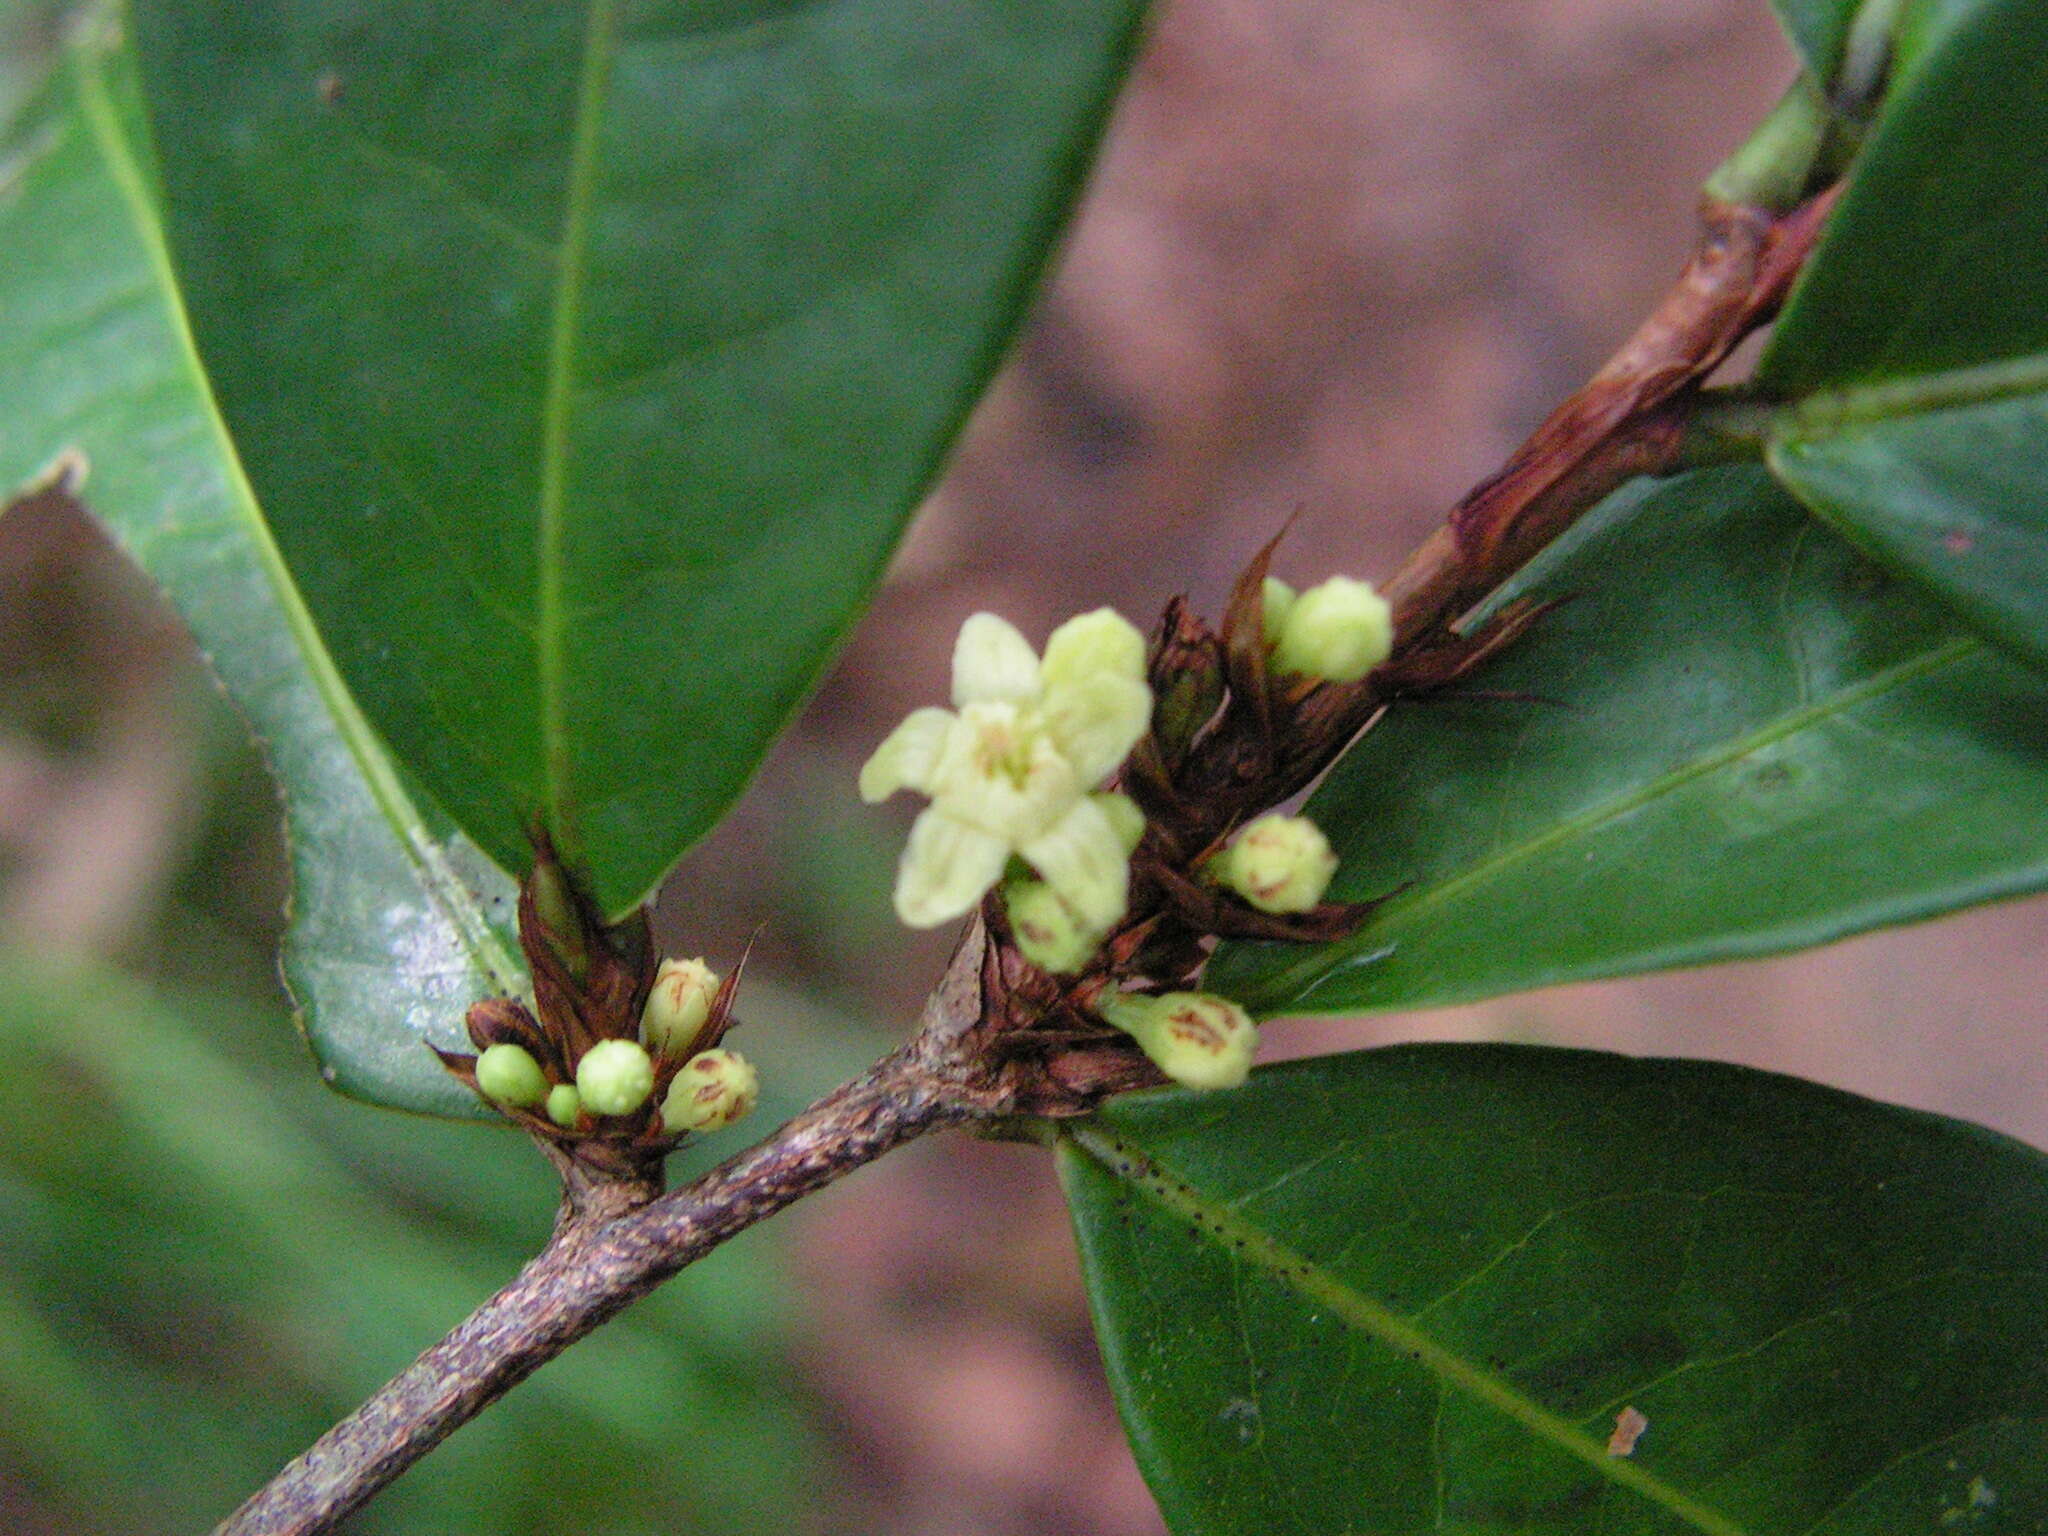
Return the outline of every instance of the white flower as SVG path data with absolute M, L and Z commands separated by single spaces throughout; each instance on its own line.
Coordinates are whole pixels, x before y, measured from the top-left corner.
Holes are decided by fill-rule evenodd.
M 1149 724 L 1152 700 L 1145 678 L 1145 645 L 1139 631 L 1109 609 L 1072 618 L 1052 633 L 1041 661 L 1015 628 L 994 614 L 976 613 L 961 628 L 953 657 L 953 711 L 927 707 L 913 712 L 877 749 L 860 772 L 860 793 L 873 804 L 906 787 L 930 796 L 932 804 L 917 818 L 899 868 L 894 906 L 909 927 L 932 927 L 966 914 L 1000 878 L 1012 853 L 1022 856 L 1086 926 L 1107 932 L 1127 908 L 1128 856 L 1123 830 L 1088 793 L 1123 760 Z

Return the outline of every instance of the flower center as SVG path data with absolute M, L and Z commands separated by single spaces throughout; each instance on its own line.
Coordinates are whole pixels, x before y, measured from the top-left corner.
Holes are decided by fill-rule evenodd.
M 1024 790 L 1030 775 L 1040 732 L 1035 722 L 1014 709 L 1005 709 L 1001 714 L 977 719 L 971 758 L 975 771 L 986 779 L 1004 778 L 1015 790 Z

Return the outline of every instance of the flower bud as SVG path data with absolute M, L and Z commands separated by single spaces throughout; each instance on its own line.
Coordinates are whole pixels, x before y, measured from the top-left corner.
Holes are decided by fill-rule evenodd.
M 547 1094 L 548 1086 L 545 1076 L 535 1057 L 521 1046 L 509 1043 L 499 1043 L 489 1047 L 476 1058 L 474 1073 L 478 1088 L 489 1098 L 511 1107 L 528 1108 L 539 1103 Z
M 758 1101 L 758 1072 L 743 1056 L 729 1050 L 717 1049 L 697 1053 L 678 1071 L 663 1103 L 663 1125 L 670 1133 L 705 1132 L 721 1129 L 748 1114 Z
M 1103 934 L 1085 924 L 1050 886 L 1041 881 L 1026 879 L 1009 882 L 1004 890 L 1009 921 L 1020 951 L 1031 963 L 1052 974 L 1070 974 L 1080 971 L 1098 950 Z
M 652 1062 L 645 1048 L 630 1040 L 611 1039 L 600 1041 L 585 1052 L 576 1069 L 576 1084 L 583 1106 L 595 1114 L 614 1116 L 629 1114 L 643 1105 L 652 1093 L 654 1077 Z
M 1264 579 L 1262 590 L 1262 637 L 1268 646 L 1277 644 L 1289 613 L 1297 600 L 1297 593 L 1290 585 L 1276 577 L 1268 576 Z
M 570 1084 L 561 1084 L 550 1090 L 545 1101 L 545 1109 L 549 1119 L 556 1125 L 565 1129 L 574 1127 L 580 1117 L 582 1105 L 581 1096 L 575 1086 Z
M 1242 1008 L 1226 999 L 1209 994 L 1171 993 L 1156 997 L 1117 993 L 1104 1000 L 1098 1011 L 1107 1022 L 1131 1035 L 1148 1058 L 1167 1076 L 1184 1087 L 1201 1090 L 1235 1087 L 1246 1079 L 1258 1041 L 1257 1028 Z
M 697 1043 L 720 987 L 720 979 L 699 957 L 687 960 L 664 959 L 661 964 L 642 1013 L 642 1036 L 650 1051 L 674 1057 L 688 1056 Z
M 1302 675 L 1333 682 L 1355 682 L 1391 655 L 1392 617 L 1390 605 L 1368 583 L 1338 576 L 1300 594 L 1287 609 L 1274 646 L 1273 664 L 1277 672 Z
M 1146 825 L 1145 813 L 1129 795 L 1109 790 L 1089 796 L 1106 814 L 1124 847 L 1127 856 L 1134 853 L 1142 840 Z
M 1268 814 L 1248 824 L 1233 843 L 1209 864 L 1213 877 L 1261 911 L 1277 914 L 1304 913 L 1320 903 L 1339 862 L 1320 829 L 1306 817 Z

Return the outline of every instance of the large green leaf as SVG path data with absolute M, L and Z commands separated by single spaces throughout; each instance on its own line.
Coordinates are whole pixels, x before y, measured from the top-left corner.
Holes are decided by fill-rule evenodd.
M 79 493 L 179 608 L 226 687 L 250 718 L 285 789 L 294 873 L 293 917 L 284 965 L 327 1079 L 349 1093 L 411 1109 L 463 1113 L 474 1101 L 448 1079 L 421 1041 L 459 1042 L 461 1012 L 477 997 L 523 984 L 507 932 L 509 883 L 408 789 L 337 677 L 250 495 L 208 396 L 173 288 L 145 162 L 136 154 L 126 60 L 98 36 L 71 49 L 62 72 L 15 126 L 0 160 L 0 486 L 8 499 L 62 461 L 84 471 Z
M 2048 9 L 2033 0 L 1973 0 L 1925 8 L 1918 54 L 1895 85 L 1818 249 L 1801 276 L 1758 369 L 1759 385 L 1783 396 L 2048 352 Z
M 1110 1377 L 1145 1474 L 1179 1536 L 1265 1536 L 1272 1531 L 1604 1536 L 1887 1536 L 1954 1531 L 2039 1533 L 2048 1518 L 2048 1160 L 1980 1129 L 1742 1068 L 1525 1048 L 1435 1046 L 1362 1053 L 1269 1069 L 1230 1095 L 1142 1094 L 1067 1132 L 1060 1159 Z M 1629 1408 L 1648 1420 L 1630 1455 L 1607 1453 L 1619 1417 Z
M 1525 696 L 1399 706 L 1349 753 L 1308 806 L 1342 858 L 1335 890 L 1349 899 L 1389 896 L 1357 935 L 1331 946 L 1227 946 L 1212 964 L 1208 984 L 1269 1013 L 1441 1004 L 1562 982 L 1800 947 L 2048 885 L 2048 684 L 1958 631 L 1941 610 L 1805 517 L 1757 466 L 1738 466 L 1638 484 L 1620 494 L 1508 590 L 1566 601 L 1477 682 Z
M 935 10 L 920 0 L 443 0 L 141 1 L 136 18 L 178 256 L 199 338 L 254 485 L 339 665 L 371 718 L 457 821 L 508 868 L 525 864 L 531 825 L 545 824 L 613 912 L 634 903 L 736 794 L 852 619 L 1016 320 L 1072 195 L 1130 48 L 1138 0 L 1028 0 Z
M 2048 460 L 2048 9 L 2030 0 L 1983 0 L 1951 8 L 1891 101 L 1759 370 L 1766 392 L 1810 397 L 1781 413 L 1770 429 L 1770 463 L 1793 492 L 1876 557 L 1927 586 L 1982 632 L 2038 664 L 2048 664 L 2048 518 L 2041 493 Z

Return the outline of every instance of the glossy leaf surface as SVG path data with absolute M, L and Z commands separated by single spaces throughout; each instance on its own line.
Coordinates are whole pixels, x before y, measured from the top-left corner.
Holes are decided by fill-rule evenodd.
M 1788 412 L 1788 428 L 1771 447 L 1769 461 L 1782 483 L 1878 559 L 1923 583 L 1975 629 L 2039 666 L 2048 666 L 2048 392 L 2029 391 L 1976 404 L 1947 405 L 1844 423 L 1832 430 L 1809 432 Z
M 295 885 L 284 967 L 326 1078 L 344 1091 L 379 1102 L 430 1112 L 468 1113 L 474 1100 L 449 1079 L 421 1042 L 459 1043 L 463 1010 L 479 996 L 524 985 L 508 932 L 510 885 L 408 787 L 337 677 L 241 477 L 185 332 L 150 194 L 149 168 L 137 152 L 125 59 L 97 41 L 73 49 L 60 75 L 11 130 L 12 179 L 0 196 L 0 483 L 10 501 L 67 462 L 72 486 L 179 609 L 226 688 L 249 718 L 285 791 Z
M 146 0 L 135 10 L 178 255 L 200 341 L 254 485 L 342 672 L 409 768 L 499 863 L 524 868 L 530 827 L 545 824 L 612 913 L 630 907 L 733 799 L 855 615 L 1016 319 L 1077 183 L 1132 41 L 1137 4 L 1047 0 L 935 10 L 914 0 L 790 4 L 685 0 L 441 0 L 245 5 L 239 0 Z
M 2048 1518 L 2048 1159 L 1983 1130 L 1743 1068 L 1506 1046 L 1426 1046 L 1288 1063 L 1225 1095 L 1140 1094 L 1073 1128 L 1060 1156 L 1105 1360 L 1142 1468 L 1178 1536 L 1261 1536 L 1276 1531 L 1582 1536 L 1898 1536 L 1905 1532 L 2038 1532 Z M 1647 1420 L 1626 1456 L 1607 1449 L 1627 1409 Z
M 1918 61 L 1905 72 L 1760 369 L 1766 390 L 1809 397 L 1782 411 L 1771 433 L 1770 462 L 1786 486 L 1879 559 L 1926 586 L 1982 633 L 2037 664 L 2048 664 L 2048 534 L 2038 467 L 2048 446 L 2048 153 L 2048 12 L 2036 4 L 1986 0 L 1975 6 L 1952 6 L 1918 28 Z
M 1795 289 L 1757 372 L 1761 386 L 1783 396 L 2048 353 L 2048 110 L 2048 9 L 2030 0 L 1978 0 L 1971 4 L 1920 7 L 1907 31 L 1912 51 L 1816 251 Z
M 1335 895 L 1388 898 L 1354 937 L 1330 946 L 1226 946 L 1206 983 L 1268 1014 L 1436 1005 L 1569 981 L 1787 950 L 2048 885 L 2048 683 L 1959 631 L 1944 612 L 1806 517 L 1758 468 L 1743 466 L 1639 484 L 1616 496 L 1508 591 L 1568 599 L 1472 685 L 1517 696 L 1401 706 L 1351 750 L 1307 807 L 1341 855 Z

